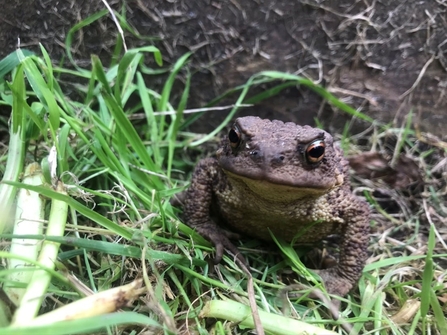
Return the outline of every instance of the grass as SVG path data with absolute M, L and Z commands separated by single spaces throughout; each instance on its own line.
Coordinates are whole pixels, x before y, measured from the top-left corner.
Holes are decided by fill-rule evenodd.
M 346 328 L 352 327 L 351 334 L 447 334 L 444 309 L 446 250 L 441 237 L 446 233 L 441 224 L 447 215 L 442 190 L 445 186 L 442 175 L 445 150 L 441 144 L 415 132 L 409 122 L 400 128 L 381 125 L 338 100 L 324 89 L 303 78 L 285 73 L 266 71 L 253 76 L 249 81 L 210 102 L 208 112 L 224 97 L 236 96 L 234 104 L 223 123 L 209 134 L 190 133 L 187 127 L 198 119 L 199 115 L 185 113 L 193 75 L 185 71 L 190 54 L 186 54 L 170 67 L 163 66 L 161 53 L 153 46 L 123 51 L 116 48 L 112 64 L 104 66 L 99 58 L 92 56 L 91 69 L 54 66 L 43 46 L 39 56 L 18 50 L 0 65 L 0 74 L 7 75 L 1 85 L 1 106 L 12 110 L 9 151 L 5 148 L 1 157 L 2 189 L 9 201 L 20 188 L 36 192 L 46 199 L 44 228 L 54 231 L 49 236 L 36 234 L 19 236 L 49 245 L 53 254 L 51 259 L 33 258 L 8 250 L 15 236 L 8 224 L 15 221 L 11 212 L 0 229 L 2 241 L 0 280 L 2 287 L 24 288 L 27 284 L 10 273 L 23 272 L 24 268 L 7 268 L 8 259 L 25 260 L 27 271 L 34 271 L 29 286 L 40 290 L 32 308 L 21 302 L 12 325 L 7 316 L 15 311 L 4 295 L 0 294 L 0 334 L 66 334 L 83 333 L 136 334 L 144 331 L 157 334 L 204 334 L 251 333 L 249 326 L 239 322 L 250 315 L 241 305 L 248 305 L 247 276 L 227 255 L 221 264 L 213 267 L 208 261 L 213 249 L 210 244 L 179 220 L 169 200 L 173 195 L 186 187 L 193 162 L 190 157 L 204 155 L 199 146 L 208 141 L 215 141 L 242 104 L 254 104 L 293 85 L 306 86 L 320 94 L 336 108 L 371 123 L 371 132 L 353 140 L 346 131 L 341 140 L 346 153 L 353 154 L 370 150 L 390 156 L 397 170 L 403 169 L 398 157 L 405 155 L 411 158 L 422 172 L 421 189 L 417 191 L 393 188 L 377 179 L 357 178 L 354 188 L 374 206 L 369 260 L 357 289 L 343 299 L 340 320 L 334 321 L 320 301 L 296 293 L 294 283 L 302 276 L 312 278 L 299 260 L 299 250 L 279 242 L 279 247 L 266 251 L 259 241 L 247 239 L 239 247 L 251 264 L 256 303 L 264 318 L 274 320 L 277 314 L 318 327 L 315 334 L 347 333 Z M 64 321 L 53 318 L 38 322 L 34 318 L 95 293 L 132 283 L 141 278 L 142 288 L 133 288 L 135 296 L 99 315 L 95 314 L 105 302 L 87 300 L 83 305 L 81 319 Z M 43 185 L 21 184 L 20 173 L 31 162 L 40 162 L 46 181 Z M 209 301 L 230 303 L 226 315 L 214 320 Z M 178 103 L 172 103 L 172 90 L 181 73 L 185 79 Z M 152 78 L 160 73 L 166 73 L 165 86 L 158 92 L 151 87 Z M 71 30 L 67 38 L 68 50 L 75 31 L 106 14 L 101 12 Z M 258 95 L 251 94 L 252 88 L 270 82 L 272 88 Z M 284 333 L 302 333 L 303 328 L 292 324 Z M 280 334 L 281 330 L 273 325 L 272 333 Z M 67 95 L 68 89 L 77 94 Z

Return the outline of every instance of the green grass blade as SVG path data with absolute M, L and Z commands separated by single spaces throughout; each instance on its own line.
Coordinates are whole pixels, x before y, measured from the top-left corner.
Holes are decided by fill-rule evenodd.
M 175 116 L 171 122 L 169 128 L 167 136 L 168 148 L 167 176 L 169 178 L 171 177 L 171 173 L 174 156 L 174 152 L 176 145 L 176 140 L 179 129 L 183 120 L 183 111 L 185 110 L 187 102 L 189 96 L 189 92 L 191 83 L 191 77 L 189 74 L 186 81 L 184 90 L 181 97 L 179 105 L 177 108 Z
M 40 45 L 39 43 L 40 49 L 44 58 L 45 64 L 46 66 L 45 73 L 47 80 L 49 90 L 52 92 L 54 91 L 54 75 L 52 62 L 49 55 L 46 50 L 41 43 Z
M 55 141 L 57 147 L 57 130 L 59 129 L 60 121 L 60 112 L 59 107 L 55 99 L 54 94 L 50 89 L 36 65 L 36 59 L 31 57 L 29 58 L 25 58 L 22 62 L 25 73 L 28 81 L 34 92 L 41 102 L 45 107 L 48 113 L 48 118 L 53 141 Z
M 58 322 L 40 326 L 29 326 L 17 328 L 18 327 L 12 327 L 0 328 L 0 333 L 3 335 L 26 335 L 45 334 L 58 335 L 81 334 L 91 334 L 104 329 L 107 327 L 118 326 L 124 326 L 128 325 L 145 327 L 149 326 L 162 328 L 160 324 L 149 317 L 145 315 L 134 312 L 120 312 L 88 318 Z
M 0 81 L 3 80 L 4 76 L 9 73 L 21 63 L 21 61 L 17 50 L 11 53 L 0 61 Z M 35 54 L 31 51 L 24 49 L 20 49 L 21 52 L 24 57 L 28 57 L 33 55 Z
M 151 141 L 151 147 L 153 154 L 154 158 L 154 162 L 161 165 L 162 161 L 162 158 L 160 150 L 159 135 L 158 123 L 157 123 L 154 115 L 154 111 L 152 106 L 152 102 L 142 75 L 139 71 L 137 74 L 137 87 L 139 96 L 142 103 L 143 109 L 146 117 L 147 123 L 147 128 L 149 133 L 149 137 Z
M 100 214 L 92 210 L 78 202 L 74 199 L 69 196 L 55 191 L 49 188 L 44 187 L 40 186 L 26 185 L 18 182 L 2 181 L 3 183 L 13 186 L 31 190 L 39 193 L 49 198 L 58 200 L 66 203 L 77 211 L 84 216 L 92 220 L 112 232 L 129 240 L 132 238 L 132 233 L 127 229 L 123 227 L 118 225 L 112 221 L 106 218 Z
M 425 259 L 425 265 L 423 273 L 422 285 L 421 294 L 421 314 L 422 318 L 426 318 L 429 310 L 432 291 L 433 290 L 432 285 L 433 276 L 434 272 L 433 263 L 433 251 L 435 244 L 435 233 L 434 229 L 435 229 L 433 225 L 431 225 L 430 228 L 429 236 L 428 240 L 427 251 Z
M 107 77 L 101 62 L 99 58 L 95 55 L 93 55 L 92 58 L 93 69 L 92 71 L 97 79 L 102 85 L 102 90 L 103 88 L 107 94 L 112 95 L 112 90 L 110 86 L 109 81 Z M 109 72 L 109 74 L 113 76 L 113 72 Z
M 156 172 L 160 171 L 161 167 L 160 166 L 156 166 L 152 158 L 149 154 L 137 132 L 124 113 L 121 107 L 115 100 L 112 96 L 104 92 L 104 98 L 110 111 L 112 114 L 116 123 L 118 129 L 122 132 L 126 134 L 126 138 L 132 150 L 137 156 L 145 168 L 151 171 Z M 160 189 L 164 189 L 164 185 L 157 177 L 153 176 L 148 179 L 148 180 L 152 188 L 162 190 Z
M 21 64 L 17 70 L 11 87 L 15 92 L 12 103 L 12 112 L 10 130 L 10 136 L 7 161 L 3 177 L 3 181 L 0 185 L 0 203 L 2 215 L 0 217 L 0 233 L 6 230 L 11 230 L 14 219 L 15 210 L 13 207 L 14 201 L 16 197 L 17 189 L 4 183 L 4 181 L 18 181 L 23 169 L 25 154 L 25 114 L 23 111 L 25 92 L 24 74 Z
M 432 308 L 435 320 L 436 320 L 435 324 L 436 324 L 440 332 L 440 334 L 447 334 L 447 323 L 445 313 L 443 309 L 441 306 L 435 291 L 431 289 L 430 294 L 430 304 Z
M 193 53 L 188 52 L 177 60 L 163 88 L 161 98 L 157 106 L 157 110 L 161 111 L 165 111 L 168 110 L 168 103 L 170 95 L 174 82 L 176 78 L 177 74 L 185 64 L 188 59 L 192 54 Z
M 274 71 L 262 71 L 254 76 L 265 76 L 273 79 L 284 80 L 288 80 L 295 81 L 297 84 L 305 86 L 311 89 L 317 93 L 325 99 L 330 103 L 336 107 L 351 115 L 368 122 L 372 123 L 374 120 L 368 116 L 364 114 L 357 111 L 348 105 L 344 103 L 339 100 L 325 89 L 321 86 L 317 85 L 311 80 L 295 75 L 282 72 Z
M 132 82 L 136 72 L 138 63 L 143 59 L 143 55 L 133 50 L 126 53 L 123 57 L 119 63 L 118 68 L 116 81 L 114 87 L 114 98 L 120 101 L 123 101 L 123 105 L 127 102 L 123 98 L 129 86 Z
M 80 238 L 61 236 L 37 235 L 25 235 L 1 234 L 0 237 L 6 239 L 24 239 L 49 241 L 90 251 L 100 252 L 109 255 L 114 255 L 133 258 L 140 259 L 142 254 L 142 248 L 136 246 L 120 244 L 110 242 Z M 147 259 L 150 259 L 164 262 L 167 264 L 180 264 L 187 265 L 191 264 L 199 266 L 204 266 L 204 261 L 197 259 L 188 259 L 184 256 L 154 249 L 149 249 L 146 251 L 147 255 Z
M 72 52 L 73 47 L 73 42 L 75 37 L 75 33 L 86 27 L 104 16 L 108 14 L 108 10 L 104 9 L 90 16 L 78 23 L 73 26 L 67 33 L 65 41 L 65 47 L 67 56 L 72 65 L 80 72 L 86 71 L 82 69 L 77 65 L 77 63 L 74 59 Z

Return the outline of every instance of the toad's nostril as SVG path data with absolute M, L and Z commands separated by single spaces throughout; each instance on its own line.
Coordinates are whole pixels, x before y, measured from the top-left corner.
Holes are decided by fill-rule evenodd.
M 284 163 L 285 157 L 284 155 L 277 155 L 279 156 L 274 156 L 271 160 L 271 164 L 275 164 L 277 165 L 281 164 L 282 165 Z

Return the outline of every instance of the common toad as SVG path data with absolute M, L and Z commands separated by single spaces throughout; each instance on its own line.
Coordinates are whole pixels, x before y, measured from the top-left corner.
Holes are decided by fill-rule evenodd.
M 236 255 L 240 253 L 230 240 L 234 235 L 222 227 L 261 239 L 270 240 L 272 234 L 285 240 L 300 243 L 315 242 L 334 233 L 341 234 L 339 262 L 334 267 L 318 271 L 329 293 L 345 296 L 357 282 L 365 264 L 369 234 L 369 206 L 351 192 L 348 176 L 348 163 L 339 148 L 333 145 L 333 139 L 330 134 L 320 129 L 251 116 L 238 118 L 221 144 L 214 158 L 202 159 L 195 168 L 190 186 L 184 197 L 184 219 L 187 224 L 213 243 L 216 248 L 216 262 L 220 262 L 225 248 Z

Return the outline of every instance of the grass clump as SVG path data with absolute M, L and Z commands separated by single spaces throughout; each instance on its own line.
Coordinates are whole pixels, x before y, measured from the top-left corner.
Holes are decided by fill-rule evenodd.
M 312 332 L 324 334 L 333 331 L 343 334 L 390 333 L 398 334 L 443 333 L 447 330 L 442 307 L 445 252 L 441 222 L 447 216 L 442 195 L 444 168 L 439 165 L 445 158 L 445 147 L 412 130 L 409 125 L 399 128 L 374 124 L 370 118 L 344 104 L 310 80 L 288 74 L 270 71 L 255 75 L 245 84 L 209 103 L 213 105 L 236 92 L 238 97 L 223 123 L 207 135 L 188 132 L 187 127 L 199 117 L 185 113 L 193 76 L 184 70 L 190 54 L 186 54 L 170 67 L 163 66 L 160 51 L 152 46 L 126 50 L 120 58 L 121 50 L 117 48 L 111 66 L 105 67 L 96 55 L 91 58 L 91 69 L 55 67 L 42 46 L 41 57 L 18 51 L 7 59 L 11 67 L 2 85 L 1 105 L 12 110 L 9 150 L 4 150 L 1 187 L 10 192 L 4 199 L 13 199 L 17 190 L 32 190 L 48 201 L 43 204 L 45 235 L 39 233 L 14 235 L 6 223 L 0 227 L 2 242 L 0 277 L 3 293 L 8 287 L 31 288 L 39 294 L 31 299 L 21 298 L 17 309 L 2 295 L 0 334 L 8 334 L 40 332 L 53 334 L 94 333 L 136 334 L 142 332 L 174 334 L 191 333 L 250 333 L 251 323 L 232 324 L 221 320 L 209 324 L 203 315 L 218 316 L 208 310 L 213 301 L 229 301 L 230 313 L 249 301 L 247 277 L 229 256 L 225 256 L 222 264 L 211 266 L 207 257 L 213 250 L 209 243 L 180 221 L 168 199 L 186 186 L 188 177 L 180 171 L 189 171 L 193 163 L 184 159 L 204 142 L 214 140 L 243 104 L 254 104 L 292 85 L 304 85 L 316 91 L 335 107 L 371 123 L 371 129 L 355 139 L 346 135 L 341 139 L 346 152 L 353 154 L 369 150 L 375 162 L 384 163 L 387 174 L 378 177 L 367 169 L 358 173 L 356 191 L 367 197 L 375 209 L 369 262 L 356 290 L 343 300 L 340 319 L 334 321 L 320 301 L 307 298 L 306 291 L 294 294 L 299 274 L 309 278 L 295 250 L 286 245 L 266 251 L 259 241 L 246 239 L 240 247 L 251 266 L 256 303 L 263 317 L 275 319 L 277 313 L 313 325 Z M 81 319 L 70 320 L 73 310 L 55 320 L 38 318 L 57 308 L 110 289 L 110 297 L 132 286 L 133 294 L 109 310 L 101 310 L 97 307 L 105 302 L 92 300 L 75 308 L 82 310 Z M 45 185 L 33 185 L 19 182 L 24 163 L 40 163 L 45 180 Z M 17 238 L 42 242 L 42 250 L 37 258 L 29 259 L 17 249 L 9 250 L 11 242 Z M 33 274 L 28 285 L 10 274 L 24 269 L 7 267 L 10 259 L 22 260 Z M 152 75 L 166 73 L 165 84 L 159 93 L 150 87 Z M 175 105 L 171 94 L 181 72 L 183 87 Z M 256 95 L 250 95 L 251 88 L 270 82 L 273 88 Z M 397 173 L 408 162 L 415 168 L 402 176 Z M 405 184 L 395 183 L 415 171 L 417 176 Z M 48 257 L 41 255 L 47 244 L 51 250 Z M 3 201 L 2 205 L 14 208 L 14 203 Z M 10 325 L 8 315 L 18 315 Z M 394 184 L 386 176 L 396 174 Z M 289 333 L 303 331 L 293 326 Z M 281 333 L 273 325 L 269 332 Z M 5 223 L 15 216 L 7 215 Z M 26 305 L 32 299 L 34 307 Z

